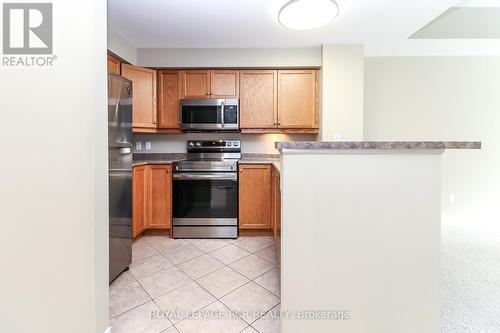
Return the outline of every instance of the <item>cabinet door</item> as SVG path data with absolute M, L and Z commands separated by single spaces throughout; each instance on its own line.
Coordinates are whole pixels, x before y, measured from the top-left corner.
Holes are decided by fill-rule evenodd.
M 279 265 L 280 261 L 281 237 L 281 200 L 280 179 L 280 175 L 278 171 L 273 167 L 273 179 L 272 202 L 272 216 L 273 214 L 272 224 L 274 237 L 274 241 Z
M 240 73 L 240 128 L 273 128 L 277 127 L 278 108 L 277 89 L 277 70 L 242 70 Z
M 183 98 L 210 98 L 210 70 L 186 70 L 182 72 L 182 94 Z
M 211 70 L 210 76 L 211 78 L 211 98 L 238 98 L 239 94 L 239 71 L 233 70 Z
M 108 53 L 107 58 L 107 63 L 108 73 L 112 74 L 116 74 L 120 75 L 120 61 L 116 58 Z
M 158 127 L 166 129 L 180 129 L 179 121 L 180 122 L 179 116 L 180 112 L 179 107 L 180 109 L 179 101 L 181 97 L 181 71 L 159 71 L 158 75 L 159 87 L 159 101 L 158 105 L 159 109 L 158 116 Z
M 269 229 L 271 226 L 271 165 L 260 165 L 244 164 L 239 166 L 239 229 Z
M 316 70 L 278 70 L 278 124 L 280 128 L 318 128 L 318 108 L 317 91 L 318 87 Z
M 146 213 L 147 211 L 146 207 L 147 201 L 147 166 L 139 166 L 133 168 L 132 196 L 132 237 L 136 237 L 146 229 L 147 219 Z
M 134 66 L 126 64 L 122 64 L 122 75 L 133 82 L 133 128 L 156 128 L 157 120 L 156 105 L 157 91 L 156 93 L 157 75 L 155 70 Z
M 172 217 L 172 165 L 149 165 L 149 194 L 148 198 L 149 202 L 149 209 L 148 228 L 170 229 Z

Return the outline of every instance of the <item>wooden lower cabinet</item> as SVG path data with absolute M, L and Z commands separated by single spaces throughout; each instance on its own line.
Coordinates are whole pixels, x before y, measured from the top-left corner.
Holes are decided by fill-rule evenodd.
M 281 235 L 281 196 L 280 179 L 280 175 L 279 171 L 273 168 L 272 175 L 272 219 L 274 242 L 278 259 L 278 265 L 280 261 Z
M 149 208 L 149 215 L 147 227 L 149 228 L 170 229 L 172 218 L 172 165 L 149 165 L 149 196 L 148 200 Z
M 147 201 L 147 166 L 139 166 L 133 168 L 132 195 L 132 237 L 135 238 L 140 234 L 146 229 L 147 211 L 146 207 Z
M 239 229 L 271 229 L 271 165 L 267 164 L 239 164 Z
M 134 238 L 147 229 L 171 229 L 172 215 L 172 165 L 146 165 L 142 166 L 134 167 L 133 174 L 133 220 L 132 235 Z

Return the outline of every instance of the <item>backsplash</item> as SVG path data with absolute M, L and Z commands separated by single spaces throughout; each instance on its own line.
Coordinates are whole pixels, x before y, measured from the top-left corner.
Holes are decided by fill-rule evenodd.
M 317 141 L 317 135 L 313 134 L 252 134 L 230 133 L 186 133 L 182 134 L 135 134 L 133 152 L 136 153 L 186 153 L 186 140 L 219 140 L 223 139 L 232 140 L 241 140 L 241 147 L 242 153 L 252 153 L 275 154 L 279 152 L 274 148 L 275 141 Z M 146 150 L 145 144 L 147 141 L 151 142 L 151 150 Z M 137 151 L 136 144 L 139 140 L 142 144 L 142 149 Z

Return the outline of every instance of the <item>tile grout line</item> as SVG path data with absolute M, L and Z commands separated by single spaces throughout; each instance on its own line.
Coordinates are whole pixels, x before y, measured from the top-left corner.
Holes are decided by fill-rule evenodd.
M 251 325 L 254 323 L 281 303 L 281 297 L 266 288 L 254 280 L 274 269 L 279 267 L 277 264 L 255 253 L 272 246 L 272 244 L 256 250 L 254 251 L 249 251 L 228 240 L 226 245 L 220 247 L 210 251 L 205 251 L 189 241 L 185 241 L 186 244 L 181 245 L 172 249 L 173 250 L 190 245 L 204 253 L 202 254 L 181 262 L 177 263 L 172 262 L 163 252 L 167 252 L 166 250 L 160 251 L 145 239 L 145 243 L 158 253 L 142 259 L 147 259 L 160 254 L 170 262 L 173 266 L 163 270 L 166 270 L 175 267 L 185 274 L 188 278 L 214 298 L 214 301 L 203 307 L 195 311 L 175 324 L 167 317 L 166 317 L 172 326 L 166 329 L 165 331 L 172 327 L 180 332 L 176 326 L 178 324 L 192 316 L 193 314 L 202 310 L 218 301 L 226 308 L 232 312 L 233 310 L 222 301 L 221 299 L 250 283 L 253 282 L 267 291 L 279 298 L 279 302 L 266 311 L 249 324 L 244 319 L 237 315 L 238 318 L 248 325 L 243 330 L 249 327 L 251 327 L 258 332 L 260 332 Z M 247 279 L 248 281 L 236 288 L 218 298 L 214 295 L 197 281 L 198 280 L 208 275 L 216 272 L 224 267 L 228 268 Z M 209 255 L 210 257 L 223 265 L 222 267 L 199 277 L 196 280 L 184 271 L 179 265 L 198 258 L 205 255 Z M 251 279 L 232 268 L 230 265 L 248 257 L 252 254 L 274 266 L 260 274 L 253 279 Z M 210 254 L 211 253 L 229 246 L 229 245 L 233 245 L 249 253 L 248 254 L 238 259 L 227 264 Z M 155 300 L 161 297 L 185 286 L 190 282 L 184 284 L 178 287 L 160 295 L 154 298 L 148 293 L 136 277 L 130 272 L 131 275 L 144 291 L 150 298 L 150 300 L 129 310 L 128 310 L 113 317 L 114 318 L 130 311 L 151 301 L 164 313 L 163 309 L 159 305 Z
M 157 307 L 162 313 L 164 313 L 160 306 L 158 304 L 155 300 L 148 292 L 136 277 L 131 273 L 131 274 L 133 277 L 145 292 L 151 299 L 151 300 Z M 168 317 L 165 317 L 171 325 L 171 326 L 175 326 L 174 325 Z M 161 269 L 160 272 L 162 271 Z M 144 304 L 146 304 L 145 302 Z
M 198 312 L 202 310 L 212 304 L 218 301 L 219 302 L 225 307 L 232 312 L 234 311 L 222 301 L 220 300 L 224 297 L 241 288 L 251 282 L 257 283 L 238 272 L 228 265 L 254 254 L 254 252 L 246 251 L 248 250 L 243 249 L 244 250 L 249 253 L 249 254 L 243 257 L 228 264 L 221 262 L 224 266 L 210 273 L 208 273 L 201 277 L 196 280 L 198 280 L 207 275 L 214 273 L 223 268 L 226 267 L 238 274 L 249 280 L 242 285 L 232 290 L 218 298 L 214 295 L 202 285 L 195 280 L 192 280 L 213 297 L 214 297 L 215 300 L 211 303 L 204 307 L 196 311 L 193 311 L 193 314 L 183 319 L 177 323 L 175 324 L 178 324 L 192 316 L 195 312 Z M 244 319 L 237 315 L 236 316 L 246 324 L 250 325 Z M 227 245 L 228 246 L 232 244 L 241 249 L 242 249 L 236 245 L 232 243 Z M 211 252 L 213 252 L 219 250 L 217 249 L 212 251 Z M 271 309 L 274 308 L 275 304 Z M 205 254 L 209 254 L 210 252 L 209 252 Z M 280 297 L 280 301 L 281 303 L 281 299 Z M 254 321 L 258 320 L 258 318 Z M 217 258 L 213 258 L 216 259 L 217 261 Z

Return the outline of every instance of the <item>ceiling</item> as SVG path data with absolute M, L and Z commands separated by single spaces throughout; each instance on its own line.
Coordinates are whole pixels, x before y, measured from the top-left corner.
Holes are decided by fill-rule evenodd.
M 294 31 L 283 28 L 277 21 L 277 14 L 280 8 L 287 0 L 113 0 L 108 0 L 108 15 L 111 29 L 139 48 L 180 48 L 263 47 L 300 47 L 334 43 L 370 43 L 405 40 L 415 32 L 456 4 L 456 0 L 337 0 L 340 8 L 339 18 L 326 26 L 313 31 Z
M 473 7 L 469 5 L 462 7 L 453 7 L 449 9 L 411 36 L 411 38 L 426 39 L 496 39 L 500 38 L 500 7 Z M 497 0 L 495 5 L 500 6 L 500 1 Z

